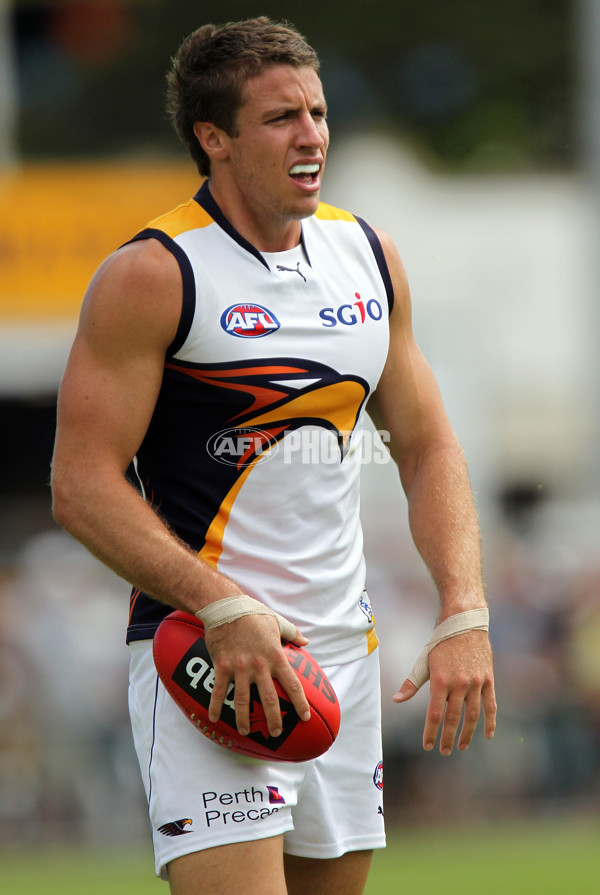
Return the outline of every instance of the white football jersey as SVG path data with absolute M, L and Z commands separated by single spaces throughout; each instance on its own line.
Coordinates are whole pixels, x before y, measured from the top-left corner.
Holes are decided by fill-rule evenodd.
M 136 472 L 145 496 L 181 538 L 213 566 L 236 580 L 243 590 L 293 621 L 310 640 L 309 648 L 321 662 L 332 664 L 362 657 L 377 645 L 366 587 L 359 508 L 360 444 L 366 402 L 376 387 L 388 353 L 388 316 L 393 298 L 390 278 L 378 239 L 369 226 L 349 213 L 321 203 L 316 214 L 302 222 L 302 244 L 286 253 L 261 254 L 233 229 L 215 204 L 206 182 L 192 200 L 154 221 L 134 239 L 157 238 L 174 254 L 180 265 L 184 287 L 184 305 L 178 335 L 167 356 L 162 387 L 148 432 L 136 458 Z M 150 637 L 169 608 L 134 591 L 128 640 Z

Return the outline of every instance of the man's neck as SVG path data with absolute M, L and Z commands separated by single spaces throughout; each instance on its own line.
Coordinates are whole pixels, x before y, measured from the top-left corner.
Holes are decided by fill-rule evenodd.
M 272 215 L 261 217 L 254 209 L 250 210 L 237 196 L 231 197 L 226 189 L 222 189 L 210 179 L 208 185 L 212 196 L 224 216 L 240 235 L 259 251 L 264 252 L 276 252 L 288 250 L 300 244 L 302 239 L 302 230 L 300 221 L 295 219 L 289 220 L 277 220 Z

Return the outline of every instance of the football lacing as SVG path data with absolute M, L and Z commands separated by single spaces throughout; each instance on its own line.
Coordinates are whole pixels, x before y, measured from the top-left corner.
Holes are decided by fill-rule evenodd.
M 190 719 L 205 736 L 210 739 L 227 748 L 232 748 L 233 742 L 230 738 L 226 743 L 224 734 L 217 738 L 217 733 L 215 729 L 208 726 L 208 724 L 201 719 L 195 720 L 195 713 L 190 713 Z

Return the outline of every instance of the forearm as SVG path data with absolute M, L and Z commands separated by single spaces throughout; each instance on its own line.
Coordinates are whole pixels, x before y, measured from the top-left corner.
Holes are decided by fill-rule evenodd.
M 94 471 L 93 475 L 82 473 L 78 476 L 71 467 L 65 475 L 56 467 L 52 475 L 53 511 L 56 521 L 91 552 L 133 586 L 171 606 L 193 612 L 216 599 L 240 593 L 241 587 L 208 565 L 170 530 L 153 509 L 119 473 Z
M 421 453 L 411 464 L 400 465 L 400 472 L 408 503 L 410 528 L 416 546 L 432 576 L 441 601 L 440 621 L 456 613 L 486 605 L 485 589 L 483 581 L 480 530 L 465 458 L 457 442 L 451 439 Z

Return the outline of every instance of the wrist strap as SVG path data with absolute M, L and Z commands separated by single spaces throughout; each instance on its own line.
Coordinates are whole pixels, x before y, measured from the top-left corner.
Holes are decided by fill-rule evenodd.
M 203 624 L 206 629 L 217 627 L 234 621 L 244 616 L 257 614 L 274 616 L 278 621 L 282 640 L 293 641 L 296 635 L 296 626 L 282 616 L 259 601 L 246 594 L 242 594 L 224 598 L 209 604 L 194 614 Z
M 429 668 L 428 655 L 433 648 L 443 641 L 472 630 L 489 631 L 489 608 L 480 608 L 467 611 L 451 616 L 436 627 L 415 663 L 411 672 L 408 676 L 408 680 L 418 689 L 429 679 Z

